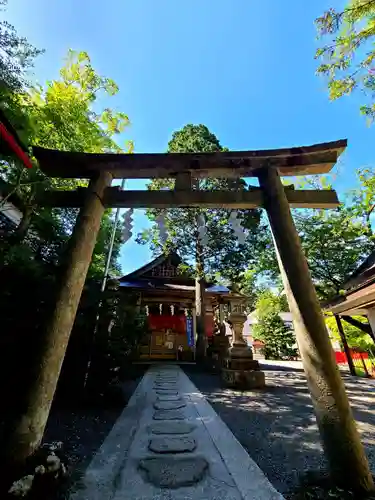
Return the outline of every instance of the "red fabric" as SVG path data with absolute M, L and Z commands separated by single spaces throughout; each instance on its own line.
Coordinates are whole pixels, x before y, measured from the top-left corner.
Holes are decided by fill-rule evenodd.
M 346 354 L 343 352 L 335 352 L 336 363 L 339 364 L 343 364 L 347 363 L 347 361 Z
M 343 364 L 347 363 L 347 358 L 345 352 L 343 352 L 335 351 L 335 356 L 337 364 Z M 350 350 L 352 359 L 355 360 L 368 359 L 368 353 L 364 352 L 356 352 L 352 350 Z
M 215 325 L 213 316 L 206 316 L 205 326 L 206 330 L 206 332 L 205 332 L 207 337 L 213 337 Z
M 178 333 L 186 334 L 186 317 L 183 315 L 167 316 L 169 315 L 149 315 L 148 320 L 149 328 L 152 330 L 161 330 L 170 329 Z
M 148 315 L 148 322 L 150 330 L 161 330 L 170 329 L 178 333 L 186 334 L 186 317 L 183 315 L 170 316 L 168 315 Z M 205 325 L 206 329 L 206 336 L 211 338 L 214 334 L 214 326 L 215 328 L 214 319 L 212 316 L 207 316 Z
M 27 168 L 32 168 L 32 164 L 28 156 L 27 155 L 21 148 L 17 143 L 13 136 L 9 133 L 4 124 L 0 122 L 0 135 L 7 143 L 12 150 L 16 155 L 23 163 Z

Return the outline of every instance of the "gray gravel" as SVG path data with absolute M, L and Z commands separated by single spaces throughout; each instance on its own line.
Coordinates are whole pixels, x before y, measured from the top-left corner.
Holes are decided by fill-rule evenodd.
M 142 377 L 144 369 L 141 369 L 141 376 L 125 381 L 122 386 L 123 394 L 123 405 L 117 400 L 113 405 L 106 402 L 99 404 L 86 404 L 82 401 L 79 405 L 73 398 L 70 403 L 62 401 L 53 405 L 48 421 L 44 437 L 44 442 L 61 441 L 63 445 L 63 458 L 67 465 L 69 474 L 66 483 L 56 495 L 57 500 L 64 500 L 69 498 L 69 492 L 71 485 L 77 481 L 88 466 L 97 451 L 111 430 L 127 403 Z
M 308 471 L 326 470 L 326 464 L 322 449 L 303 370 L 269 366 L 265 369 L 267 386 L 265 390 L 237 391 L 221 388 L 220 376 L 200 373 L 192 368 L 184 367 L 186 372 L 197 387 L 205 396 L 215 410 L 277 489 L 284 494 L 289 492 L 299 485 L 300 479 Z M 343 375 L 351 403 L 372 468 L 375 474 L 375 380 L 355 379 L 347 375 Z

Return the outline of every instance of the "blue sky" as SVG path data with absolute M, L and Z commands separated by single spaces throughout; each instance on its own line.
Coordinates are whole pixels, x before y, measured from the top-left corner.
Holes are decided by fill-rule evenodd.
M 324 81 L 315 75 L 316 63 L 314 56 L 316 47 L 314 19 L 331 6 L 341 8 L 345 2 L 336 0 L 115 0 L 108 2 L 93 0 L 66 0 L 62 1 L 40 0 L 10 0 L 5 17 L 35 45 L 47 51 L 36 63 L 35 78 L 41 82 L 56 77 L 68 48 L 88 51 L 96 71 L 115 80 L 121 89 L 116 97 L 102 103 L 126 112 L 132 123 L 125 137 L 134 140 L 136 152 L 164 152 L 172 133 L 187 123 L 205 123 L 229 149 L 262 149 L 306 145 L 348 137 L 349 148 L 341 160 L 335 186 L 340 195 L 355 184 L 354 170 L 361 166 L 374 164 L 373 140 L 375 128 L 368 128 L 359 113 L 360 95 L 353 95 L 333 103 L 329 102 Z M 122 271 L 127 272 L 143 264 L 150 256 L 148 249 L 129 241 L 121 251 Z M 147 225 L 147 220 L 141 212 L 135 218 L 136 233 Z M 128 187 L 141 188 L 140 183 L 130 182 Z

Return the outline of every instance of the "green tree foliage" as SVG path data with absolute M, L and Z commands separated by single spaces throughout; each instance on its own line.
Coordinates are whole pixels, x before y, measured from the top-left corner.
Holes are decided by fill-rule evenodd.
M 175 248 L 184 260 L 195 265 L 196 273 L 209 278 L 221 278 L 233 283 L 240 280 L 243 272 L 247 270 L 253 261 L 253 246 L 256 241 L 260 217 L 260 212 L 256 210 L 239 210 L 239 216 L 246 235 L 246 242 L 244 246 L 239 244 L 228 222 L 231 210 L 222 209 L 207 209 L 196 208 L 192 209 L 169 209 L 163 212 L 165 216 L 165 223 L 168 234 L 168 240 L 165 249 Z M 219 152 L 225 150 L 216 137 L 203 125 L 188 125 L 174 133 L 168 145 L 168 153 L 178 153 Z M 243 179 L 201 179 L 195 181 L 194 189 L 209 190 L 237 190 L 248 189 Z M 163 249 L 159 236 L 158 228 L 155 223 L 152 228 L 139 236 L 138 241 L 150 244 L 153 251 L 157 254 Z M 197 219 L 200 213 L 205 217 L 208 239 L 208 243 L 203 249 L 199 243 Z M 149 189 L 173 189 L 175 180 L 154 180 L 149 184 Z M 146 214 L 153 222 L 160 213 L 159 210 L 149 209 Z
M 374 238 L 372 226 L 375 203 L 375 186 L 373 168 L 364 168 L 357 171 L 359 187 L 351 191 L 344 197 L 345 203 L 335 210 L 293 210 L 293 216 L 297 230 L 300 236 L 303 249 L 307 258 L 313 281 L 320 299 L 325 300 L 341 293 L 342 283 L 374 249 Z M 261 235 L 256 269 L 261 275 L 266 277 L 273 283 L 279 283 L 279 271 L 270 232 L 268 228 Z M 309 186 L 322 189 L 330 187 L 326 179 L 308 179 Z
M 256 302 L 259 295 L 264 292 L 265 288 L 265 284 L 263 283 L 259 284 L 257 277 L 257 270 L 253 267 L 250 269 L 248 269 L 242 273 L 238 282 L 237 283 L 237 290 L 235 286 L 235 291 L 240 293 L 247 297 L 247 306 L 248 310 L 254 310 Z
M 91 348 L 92 352 L 88 383 L 90 392 L 95 394 L 104 395 L 129 371 L 129 359 L 136 354 L 140 340 L 147 334 L 147 317 L 137 307 L 138 296 L 127 291 L 121 291 L 117 280 L 110 280 L 102 298 L 102 303 L 100 317 L 96 334 Z M 87 317 L 81 315 L 80 328 L 84 329 Z
M 280 312 L 284 312 L 288 311 L 285 296 L 273 294 L 269 289 L 260 294 L 256 303 L 256 314 L 257 322 L 253 327 L 253 338 L 261 340 L 265 343 L 264 352 L 266 359 L 280 359 L 297 355 L 295 334 L 291 328 L 284 323 L 280 316 Z
M 288 312 L 289 308 L 285 294 L 277 294 L 270 289 L 266 289 L 261 292 L 258 295 L 255 305 L 257 317 L 261 317 L 267 315 L 271 313 L 275 313 Z
M 353 190 L 350 194 L 351 199 L 350 208 L 352 215 L 361 222 L 364 228 L 363 229 L 367 236 L 373 240 L 373 228 L 372 230 L 375 204 L 375 169 L 372 167 L 365 167 L 357 170 L 357 175 L 359 182 L 360 188 Z
M 322 60 L 317 72 L 328 77 L 329 96 L 332 100 L 349 94 L 356 89 L 361 90 L 367 97 L 367 102 L 361 106 L 361 112 L 372 121 L 375 116 L 375 103 L 373 98 L 375 89 L 375 69 L 374 65 L 375 57 L 374 43 L 375 27 L 375 0 L 349 0 L 344 10 L 338 11 L 332 8 L 327 11 L 320 17 L 316 21 L 319 36 L 328 40 L 326 44 L 317 50 L 316 57 Z
M 327 298 L 339 294 L 344 281 L 367 256 L 374 247 L 372 239 L 368 234 L 367 228 L 359 218 L 353 216 L 352 210 L 341 207 L 334 211 L 315 211 L 311 214 L 297 215 L 295 219 L 302 243 L 317 290 L 321 298 Z
M 370 335 L 367 334 L 358 328 L 348 323 L 342 319 L 341 321 L 348 344 L 350 348 L 358 348 L 363 351 L 372 350 L 375 354 L 375 345 L 373 340 Z M 327 326 L 330 333 L 331 340 L 337 341 L 342 344 L 336 321 L 333 315 L 330 314 L 325 317 L 325 321 Z M 363 322 L 363 317 L 359 316 L 354 316 L 352 317 L 358 321 Z
M 111 151 L 122 152 L 115 139 L 129 123 L 128 117 L 123 113 L 107 108 L 99 112 L 96 103 L 97 97 L 102 93 L 112 97 L 119 89 L 113 80 L 99 75 L 93 67 L 87 53 L 69 51 L 65 64 L 61 70 L 59 79 L 46 82 L 44 86 L 39 86 L 12 94 L 11 103 L 13 122 L 16 126 L 20 124 L 29 144 L 55 149 L 98 153 Z M 1 174 L 21 201 L 24 217 L 20 225 L 12 236 L 6 256 L 8 260 L 17 256 L 25 261 L 34 264 L 29 255 L 33 252 L 27 240 L 25 245 L 21 244 L 26 237 L 32 240 L 32 246 L 40 246 L 40 254 L 47 261 L 56 263 L 64 249 L 67 240 L 74 224 L 77 211 L 70 209 L 46 209 L 38 207 L 37 200 L 43 193 L 45 189 L 72 189 L 86 184 L 82 181 L 73 179 L 52 179 L 45 176 L 35 164 L 33 169 L 26 170 L 15 161 L 7 160 L 1 163 Z M 111 225 L 111 211 L 107 210 L 104 216 L 89 275 L 101 275 L 104 268 L 105 254 L 110 237 Z M 117 259 L 121 242 L 118 230 L 113 255 L 113 263 Z
M 227 149 L 221 146 L 220 142 L 214 134 L 210 132 L 206 126 L 202 125 L 196 125 L 188 124 L 180 130 L 174 132 L 171 139 L 168 144 L 168 153 L 195 153 L 199 152 L 212 153 L 216 152 L 227 151 Z

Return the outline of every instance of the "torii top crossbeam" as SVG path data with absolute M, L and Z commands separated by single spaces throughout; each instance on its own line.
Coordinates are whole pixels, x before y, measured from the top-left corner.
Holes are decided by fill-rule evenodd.
M 315 174 L 323 174 L 329 172 L 335 164 L 339 156 L 347 146 L 346 139 L 332 142 L 317 144 L 311 146 L 269 150 L 205 153 L 117 154 L 108 153 L 102 154 L 57 151 L 36 147 L 32 148 L 43 172 L 50 177 L 75 178 L 93 178 L 97 172 L 107 171 L 111 173 L 114 178 L 169 178 L 174 177 L 180 173 L 190 172 L 193 177 L 251 177 L 257 175 L 256 171 L 265 167 L 276 167 L 281 176 L 293 176 Z

